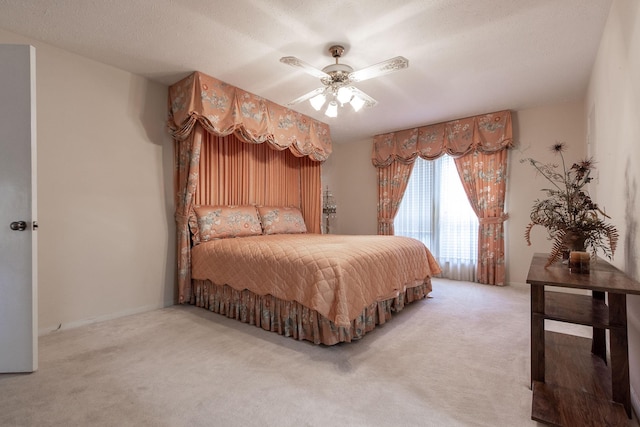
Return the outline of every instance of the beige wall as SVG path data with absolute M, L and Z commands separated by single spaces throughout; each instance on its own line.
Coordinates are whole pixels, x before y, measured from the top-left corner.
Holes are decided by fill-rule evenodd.
M 332 223 L 332 234 L 354 234 L 358 235 L 377 234 L 377 176 L 376 171 L 371 162 L 372 142 L 369 138 L 365 140 L 343 144 L 334 144 L 333 153 L 323 165 L 323 184 L 328 186 L 335 196 L 337 204 L 337 216 Z
M 525 229 L 530 220 L 530 209 L 535 199 L 545 196 L 540 190 L 548 187 L 548 182 L 529 165 L 520 161 L 526 158 L 532 158 L 545 163 L 560 163 L 561 159 L 549 149 L 555 142 L 564 142 L 568 148 L 564 154 L 567 164 L 586 158 L 585 125 L 583 114 L 583 102 L 555 105 L 517 111 L 513 113 L 514 125 L 514 146 L 509 155 L 506 208 L 510 218 L 505 224 L 506 255 L 507 261 L 506 282 L 525 284 L 532 255 L 536 252 L 550 252 L 551 242 L 547 240 L 548 234 L 543 227 L 535 227 L 531 234 L 532 246 L 527 246 L 524 236 Z
M 165 130 L 167 87 L 117 69 L 5 31 L 0 31 L 0 43 L 33 44 L 36 48 L 36 80 L 37 102 L 39 241 L 39 328 L 41 332 L 114 317 L 164 306 L 174 302 L 174 251 L 171 187 L 171 142 Z
M 592 193 L 596 195 L 597 202 L 605 207 L 613 222 L 618 228 L 621 237 L 619 247 L 613 263 L 640 281 L 640 231 L 638 227 L 640 220 L 640 3 L 636 0 L 615 0 L 607 22 L 592 75 L 584 114 L 588 121 L 590 148 L 598 163 L 599 178 Z M 630 371 L 635 412 L 640 414 L 640 296 L 629 296 L 627 302 L 629 329 Z

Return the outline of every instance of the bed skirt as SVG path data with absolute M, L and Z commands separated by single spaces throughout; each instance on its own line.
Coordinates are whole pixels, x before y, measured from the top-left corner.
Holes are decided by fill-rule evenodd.
M 349 342 L 360 339 L 378 325 L 383 324 L 391 318 L 392 313 L 402 310 L 406 304 L 425 298 L 432 290 L 430 278 L 399 293 L 396 297 L 373 303 L 364 309 L 358 317 L 351 321 L 350 327 L 337 327 L 332 321 L 295 301 L 285 301 L 270 295 L 260 296 L 248 290 L 238 291 L 227 285 L 217 285 L 207 280 L 192 279 L 193 289 L 191 303 L 242 322 L 260 327 L 265 330 L 296 339 L 310 341 L 316 344 L 332 345 L 342 342 Z

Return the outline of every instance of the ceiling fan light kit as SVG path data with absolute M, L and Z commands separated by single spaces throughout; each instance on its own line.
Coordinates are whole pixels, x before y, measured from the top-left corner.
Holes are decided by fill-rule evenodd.
M 337 97 L 338 103 L 339 102 L 343 105 L 346 103 L 350 102 L 353 97 L 353 93 L 352 88 L 351 88 L 347 86 L 343 86 L 338 89 L 336 99 Z
M 328 106 L 325 112 L 325 116 L 326 115 L 329 117 L 337 117 L 337 110 L 338 104 L 335 102 L 337 101 L 331 101 Z
M 357 112 L 365 105 L 366 101 L 359 97 L 355 97 L 355 96 L 351 99 L 350 103 L 354 110 L 355 111 Z
M 310 103 L 312 106 L 316 111 L 320 111 L 320 110 L 326 101 L 326 97 L 324 93 L 321 93 L 317 95 L 310 99 Z
M 328 99 L 331 99 L 324 113 L 329 117 L 337 117 L 338 105 L 342 106 L 349 103 L 356 112 L 365 107 L 372 107 L 376 105 L 377 101 L 354 86 L 354 83 L 391 73 L 408 67 L 408 59 L 399 56 L 365 68 L 357 71 L 347 64 L 342 64 L 337 61 L 344 53 L 344 47 L 339 45 L 330 46 L 329 51 L 336 62 L 320 70 L 295 57 L 283 57 L 279 60 L 288 65 L 299 68 L 320 80 L 323 86 L 315 89 L 287 103 L 291 106 L 307 100 L 316 111 L 320 111 Z

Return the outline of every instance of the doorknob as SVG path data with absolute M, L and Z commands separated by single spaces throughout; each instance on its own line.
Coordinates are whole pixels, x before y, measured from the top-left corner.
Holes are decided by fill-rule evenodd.
M 26 229 L 27 225 L 25 221 L 15 221 L 17 222 L 12 222 L 10 225 L 11 230 L 18 231 L 23 231 Z

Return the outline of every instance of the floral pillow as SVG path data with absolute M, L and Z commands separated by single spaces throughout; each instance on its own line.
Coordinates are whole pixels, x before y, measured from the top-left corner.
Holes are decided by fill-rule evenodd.
M 307 229 L 301 211 L 295 207 L 269 207 L 259 206 L 258 209 L 261 219 L 263 232 L 265 235 L 274 234 L 283 234 L 306 233 Z
M 263 234 L 255 206 L 196 206 L 194 209 L 196 214 L 198 229 L 198 243 L 194 234 L 194 244 L 215 239 L 234 237 L 243 237 Z

